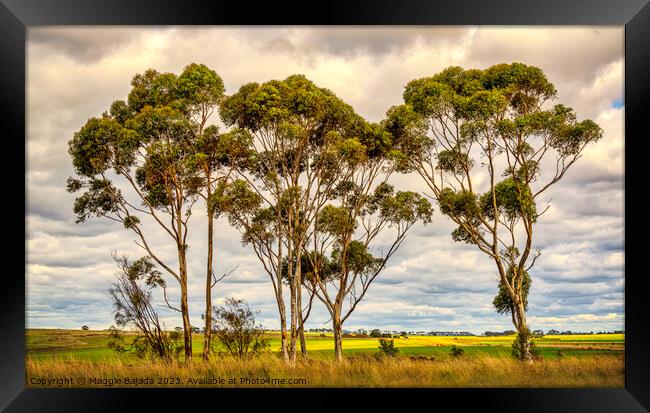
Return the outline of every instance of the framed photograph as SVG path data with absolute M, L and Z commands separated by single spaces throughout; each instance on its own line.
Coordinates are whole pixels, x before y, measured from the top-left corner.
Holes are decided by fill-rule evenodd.
M 360 408 L 371 400 L 397 409 L 407 400 L 459 403 L 463 408 L 508 411 L 647 411 L 650 407 L 649 310 L 642 283 L 649 202 L 644 190 L 646 135 L 641 123 L 649 116 L 650 8 L 646 0 L 617 3 L 588 1 L 503 4 L 495 1 L 380 3 L 348 2 L 306 15 L 270 4 L 262 7 L 204 2 L 51 2 L 1 0 L 0 9 L 2 108 L 8 156 L 3 163 L 6 193 L 1 202 L 11 229 L 5 242 L 6 257 L 24 256 L 24 278 L 6 274 L 2 300 L 6 348 L 2 353 L 1 406 L 9 411 L 118 409 L 143 402 L 143 393 L 208 403 L 228 397 L 246 405 L 344 396 Z M 23 230 L 24 246 L 12 241 Z M 14 177 L 24 166 L 25 181 Z

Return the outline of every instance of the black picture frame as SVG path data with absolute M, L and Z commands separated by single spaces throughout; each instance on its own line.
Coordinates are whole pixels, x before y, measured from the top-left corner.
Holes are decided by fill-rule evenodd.
M 187 408 L 194 408 L 201 403 L 217 407 L 226 398 L 233 398 L 245 412 L 252 403 L 284 403 L 286 408 L 311 408 L 314 403 L 324 407 L 333 400 L 332 391 L 345 398 L 345 407 L 366 407 L 370 401 L 379 402 L 383 408 L 405 408 L 412 404 L 442 408 L 450 403 L 460 409 L 499 411 L 641 412 L 650 410 L 650 305 L 643 285 L 650 224 L 645 216 L 650 209 L 650 192 L 645 188 L 648 138 L 644 124 L 650 117 L 650 7 L 647 0 L 465 0 L 461 2 L 416 0 L 393 2 L 383 0 L 285 4 L 274 2 L 251 4 L 245 2 L 150 0 L 64 0 L 41 2 L 34 0 L 0 0 L 0 120 L 3 152 L 6 156 L 0 162 L 2 193 L 0 204 L 5 264 L 0 303 L 1 330 L 3 337 L 0 355 L 2 375 L 0 387 L 0 407 L 10 411 L 56 411 L 115 410 L 135 407 L 136 402 L 171 404 L 179 396 L 192 402 Z M 25 279 L 19 275 L 18 259 L 27 255 L 26 246 L 16 241 L 25 227 L 18 218 L 25 210 L 25 181 L 19 178 L 21 167 L 25 168 L 26 27 L 48 25 L 132 25 L 238 24 L 308 25 L 321 24 L 445 25 L 625 25 L 625 372 L 625 389 L 380 389 L 294 389 L 290 390 L 264 389 L 25 389 Z

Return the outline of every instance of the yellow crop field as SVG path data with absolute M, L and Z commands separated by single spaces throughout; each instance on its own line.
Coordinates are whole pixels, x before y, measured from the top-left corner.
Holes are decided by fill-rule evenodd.
M 207 364 L 201 360 L 202 336 L 196 333 L 193 344 L 195 357 L 190 366 L 179 363 L 166 364 L 137 358 L 132 354 L 118 355 L 108 347 L 108 333 L 104 331 L 27 330 L 26 386 L 31 387 L 110 387 L 169 386 L 184 387 L 209 386 L 234 387 L 239 386 L 360 387 L 622 387 L 624 383 L 624 334 L 598 335 L 546 336 L 536 340 L 541 358 L 531 366 L 511 358 L 510 349 L 514 336 L 483 337 L 475 336 L 412 336 L 392 339 L 399 352 L 397 357 L 377 357 L 379 338 L 343 338 L 344 362 L 333 361 L 333 340 L 330 334 L 306 333 L 309 358 L 305 360 L 299 358 L 294 366 L 287 366 L 279 357 L 280 342 L 278 332 L 266 332 L 270 345 L 268 353 L 254 359 L 244 360 L 215 356 Z M 464 350 L 462 357 L 452 357 L 450 350 L 454 345 Z M 64 382 L 65 378 L 81 378 L 82 382 Z M 167 380 L 158 384 L 158 378 Z

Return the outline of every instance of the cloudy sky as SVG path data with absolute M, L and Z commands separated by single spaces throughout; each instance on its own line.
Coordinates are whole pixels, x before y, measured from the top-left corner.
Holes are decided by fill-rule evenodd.
M 141 255 L 131 233 L 108 220 L 96 219 L 75 225 L 72 210 L 74 196 L 65 191 L 65 178 L 74 174 L 66 144 L 88 118 L 100 115 L 116 99 L 126 99 L 133 75 L 149 68 L 178 73 L 190 62 L 204 63 L 222 75 L 228 94 L 236 92 L 243 83 L 281 79 L 298 72 L 338 95 L 370 121 L 380 121 L 388 107 L 401 103 L 404 84 L 413 79 L 434 74 L 450 64 L 470 68 L 484 68 L 497 63 L 517 61 L 541 67 L 559 91 L 559 101 L 575 108 L 579 119 L 592 118 L 604 129 L 604 138 L 590 149 L 546 196 L 552 207 L 537 224 L 535 246 L 543 250 L 532 272 L 533 282 L 529 298 L 529 321 L 533 329 L 611 330 L 624 328 L 623 218 L 624 27 L 380 27 L 368 28 L 342 27 L 174 27 L 149 28 L 131 27 L 44 27 L 28 29 L 28 98 L 26 272 L 27 296 L 27 327 L 79 328 L 84 323 L 97 330 L 112 325 L 112 305 L 105 291 L 117 272 L 110 254 L 115 251 L 136 257 Z M 453 228 L 446 218 L 436 213 L 430 225 L 417 225 L 344 327 L 348 329 L 369 328 L 420 330 L 463 330 L 473 332 L 512 329 L 509 317 L 498 315 L 491 304 L 498 285 L 493 262 L 470 246 L 453 242 L 449 234 Z M 238 265 L 236 274 L 218 285 L 213 295 L 219 301 L 228 296 L 247 299 L 252 306 L 261 310 L 261 322 L 268 328 L 278 328 L 277 312 L 270 282 L 250 250 L 241 246 L 239 234 L 222 219 L 216 223 L 216 272 L 220 274 Z M 204 299 L 205 219 L 192 216 L 189 293 L 192 324 L 200 325 Z M 325 309 L 317 303 L 307 328 L 330 327 Z M 162 256 L 173 260 L 174 252 L 161 234 L 153 243 Z M 403 176 L 396 179 L 405 189 L 425 190 L 417 177 Z M 167 327 L 181 326 L 180 316 L 162 311 Z

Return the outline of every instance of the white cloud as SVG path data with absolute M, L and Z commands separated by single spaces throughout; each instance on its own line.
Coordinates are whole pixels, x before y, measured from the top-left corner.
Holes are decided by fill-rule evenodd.
M 538 223 L 536 244 L 544 249 L 535 267 L 529 315 L 533 328 L 622 329 L 623 253 L 623 110 L 611 107 L 623 94 L 623 29 L 615 27 L 554 28 L 448 27 L 310 28 L 306 27 L 222 28 L 83 28 L 43 27 L 28 30 L 27 251 L 28 326 L 77 327 L 83 322 L 99 329 L 111 324 L 111 305 L 104 292 L 116 271 L 109 253 L 115 250 L 139 256 L 130 234 L 116 224 L 96 219 L 77 225 L 71 210 L 74 196 L 65 192 L 65 179 L 73 172 L 67 152 L 67 142 L 89 117 L 100 115 L 114 100 L 126 98 L 132 76 L 149 68 L 178 73 L 188 62 L 203 62 L 222 75 L 228 93 L 234 93 L 242 84 L 302 73 L 319 85 L 330 89 L 372 122 L 380 120 L 388 107 L 401 103 L 403 87 L 409 80 L 433 74 L 447 66 L 482 67 L 502 62 L 519 61 L 541 67 L 559 90 L 559 101 L 575 107 L 579 119 L 592 118 L 605 129 L 602 141 L 588 149 L 562 182 L 547 192 L 553 206 Z M 454 243 L 449 235 L 454 226 L 437 213 L 430 225 L 415 228 L 348 322 L 346 328 L 461 329 L 479 332 L 490 329 L 510 329 L 509 318 L 496 314 L 491 304 L 497 285 L 492 262 L 469 245 Z M 219 219 L 216 228 L 216 273 L 223 273 L 239 265 L 237 272 L 214 289 L 216 302 L 226 296 L 245 298 L 262 311 L 262 321 L 269 327 L 277 327 L 277 312 L 268 278 L 251 251 L 241 245 L 238 232 Z M 203 304 L 205 241 L 205 217 L 192 217 L 190 264 L 190 306 L 193 323 L 199 325 Z M 415 176 L 394 176 L 390 180 L 401 188 L 422 191 L 425 187 Z M 321 327 L 330 317 L 318 302 L 307 327 Z M 151 239 L 164 258 L 173 262 L 174 254 L 162 234 Z M 167 326 L 181 325 L 175 313 L 163 313 Z M 171 295 L 178 294 L 177 287 L 170 284 Z

